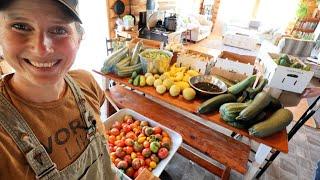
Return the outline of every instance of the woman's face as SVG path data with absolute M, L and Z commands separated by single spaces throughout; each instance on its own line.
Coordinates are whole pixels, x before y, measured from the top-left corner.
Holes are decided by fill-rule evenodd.
M 50 0 L 15 0 L 9 7 L 0 13 L 0 46 L 2 46 L 4 58 L 16 71 L 15 76 L 18 76 L 18 79 L 24 80 L 36 85 L 43 85 L 55 83 L 61 81 L 68 70 L 69 70 L 73 63 L 78 49 L 81 38 L 75 27 L 75 22 L 58 6 L 57 2 Z

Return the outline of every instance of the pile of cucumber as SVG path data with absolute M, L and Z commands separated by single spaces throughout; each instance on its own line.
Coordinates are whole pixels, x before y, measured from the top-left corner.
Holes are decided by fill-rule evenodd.
M 253 75 L 248 77 L 244 80 L 228 88 L 228 93 L 216 96 L 202 103 L 198 109 L 198 113 L 207 113 L 219 110 L 220 116 L 225 122 L 234 127 L 244 129 L 248 129 L 250 135 L 258 137 L 265 137 L 273 134 L 286 128 L 286 126 L 293 120 L 293 115 L 290 110 L 284 109 L 280 101 L 274 98 L 262 90 L 267 83 L 267 79 L 260 78 L 256 88 L 251 88 L 251 87 L 257 77 Z
M 133 72 L 140 72 L 142 69 L 142 65 L 139 59 L 138 53 L 139 55 L 141 48 L 142 50 L 142 43 L 141 41 L 136 44 L 131 56 L 130 57 L 129 49 L 126 47 L 120 49 L 114 52 L 109 56 L 107 57 L 101 70 L 101 72 L 106 73 L 114 73 L 121 77 L 129 77 L 131 76 Z

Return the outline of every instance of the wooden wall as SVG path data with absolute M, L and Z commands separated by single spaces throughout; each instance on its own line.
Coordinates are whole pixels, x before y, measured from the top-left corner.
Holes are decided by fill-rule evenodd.
M 115 36 L 114 30 L 116 25 L 115 22 L 118 17 L 114 12 L 113 8 L 116 1 L 117 0 L 107 0 L 107 2 L 108 8 L 107 6 L 108 14 L 109 26 L 110 36 L 113 37 Z M 131 0 L 131 14 L 133 14 L 136 18 L 136 25 L 139 19 L 139 12 L 146 11 L 146 4 L 147 0 Z M 164 10 L 175 9 L 176 3 L 176 1 L 174 0 L 158 0 L 159 10 Z M 122 17 L 127 14 L 129 13 L 130 9 L 129 4 L 129 0 L 122 0 L 122 1 L 125 5 L 125 12 L 120 16 Z

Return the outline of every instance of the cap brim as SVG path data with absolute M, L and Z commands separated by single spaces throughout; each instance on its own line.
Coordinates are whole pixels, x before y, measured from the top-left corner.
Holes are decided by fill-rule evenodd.
M 73 8 L 68 4 L 62 0 L 56 0 L 61 3 L 69 9 L 72 13 L 78 22 L 79 21 L 82 25 L 82 22 L 79 16 L 78 12 L 75 11 L 74 8 Z

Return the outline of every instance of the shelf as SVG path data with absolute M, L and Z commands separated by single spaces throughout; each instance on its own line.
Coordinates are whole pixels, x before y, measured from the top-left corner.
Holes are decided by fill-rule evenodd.
M 308 29 L 298 28 L 294 28 L 293 31 L 298 31 L 308 33 L 312 33 L 316 30 L 312 29 Z

